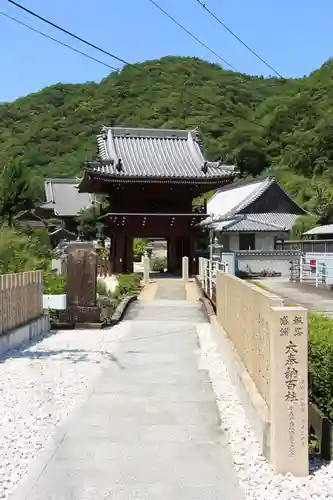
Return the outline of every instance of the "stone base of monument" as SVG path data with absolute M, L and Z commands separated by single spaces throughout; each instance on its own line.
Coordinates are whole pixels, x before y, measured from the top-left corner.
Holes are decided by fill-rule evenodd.
M 98 306 L 69 306 L 66 310 L 60 314 L 60 323 L 70 325 L 74 328 L 86 329 L 97 328 L 102 328 L 105 322 L 101 319 L 102 315 L 102 309 Z

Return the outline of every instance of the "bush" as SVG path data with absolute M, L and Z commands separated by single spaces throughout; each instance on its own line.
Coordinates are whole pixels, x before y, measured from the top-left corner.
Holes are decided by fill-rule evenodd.
M 133 243 L 133 254 L 134 260 L 138 260 L 147 250 L 148 246 L 148 240 L 143 238 L 134 238 Z
M 329 419 L 333 421 L 333 320 L 318 313 L 309 313 L 309 370 L 311 377 L 311 396 L 317 405 Z
M 164 272 L 164 268 L 165 270 L 167 267 L 167 260 L 164 256 L 164 258 L 156 258 L 152 260 L 152 267 L 151 265 L 152 271 L 159 272 Z
M 44 235 L 42 231 L 35 231 L 17 230 L 9 228 L 2 228 L 0 231 L 0 274 L 15 273 L 39 269 L 46 270 L 50 264 L 50 249 L 43 239 Z
M 66 280 L 65 276 L 57 274 L 55 271 L 50 270 L 46 270 L 43 274 L 43 293 L 48 295 L 65 294 L 65 288 Z
M 113 294 L 115 298 L 120 299 L 128 295 L 132 295 L 134 291 L 138 289 L 141 281 L 141 277 L 134 273 L 129 274 L 123 274 L 118 276 L 118 280 L 116 288 Z
M 109 295 L 109 293 L 107 289 L 106 285 L 104 281 L 100 279 L 97 279 L 97 294 L 100 296 L 104 296 L 104 297 Z

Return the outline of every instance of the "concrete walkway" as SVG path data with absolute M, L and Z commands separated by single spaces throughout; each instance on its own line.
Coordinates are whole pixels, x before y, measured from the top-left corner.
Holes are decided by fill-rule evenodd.
M 333 316 L 333 291 L 317 288 L 314 285 L 290 282 L 287 278 L 265 278 L 256 281 L 272 292 L 286 299 L 286 304 L 301 305 L 307 308 L 307 309 L 322 313 L 328 316 Z
M 40 456 L 35 470 L 14 496 L 15 500 L 98 500 L 102 499 L 197 500 L 241 500 L 243 496 L 240 490 L 226 440 L 222 432 L 214 394 L 206 372 L 200 369 L 200 357 L 196 329 L 206 321 L 200 302 L 186 300 L 185 287 L 181 282 L 161 280 L 158 284 L 154 301 L 138 301 L 131 306 L 121 327 L 129 330 L 103 369 L 103 375 L 95 381 L 93 391 L 53 442 L 53 448 Z

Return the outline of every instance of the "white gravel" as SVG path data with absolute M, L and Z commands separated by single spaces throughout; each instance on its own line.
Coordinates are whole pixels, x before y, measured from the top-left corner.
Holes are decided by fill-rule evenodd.
M 197 328 L 201 348 L 202 360 L 202 366 L 208 371 L 216 397 L 223 429 L 227 434 L 230 448 L 237 473 L 246 499 L 267 500 L 303 500 L 307 499 L 318 500 L 333 500 L 333 463 L 327 464 L 313 463 L 309 466 L 314 470 L 308 478 L 296 478 L 291 475 L 285 476 L 275 474 L 261 453 L 258 441 L 257 441 L 246 417 L 245 412 L 239 400 L 236 390 L 232 384 L 227 370 L 218 354 L 215 343 L 211 334 L 211 326 L 206 324 Z
M 45 445 L 48 439 L 54 432 L 56 427 L 68 414 L 74 406 L 84 401 L 96 376 L 100 374 L 104 361 L 108 361 L 127 330 L 125 324 L 121 324 L 109 330 L 70 330 L 57 332 L 26 348 L 11 351 L 0 358 L 0 498 L 7 498 L 26 473 L 30 464 Z

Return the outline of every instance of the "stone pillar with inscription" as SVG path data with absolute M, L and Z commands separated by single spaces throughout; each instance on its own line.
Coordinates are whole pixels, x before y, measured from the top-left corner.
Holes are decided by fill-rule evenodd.
M 295 476 L 303 477 L 307 476 L 309 471 L 308 450 L 308 339 L 307 310 L 301 307 L 272 307 L 271 312 L 272 316 L 269 324 L 270 334 L 270 417 L 271 425 L 270 448 L 270 461 L 276 472 L 284 474 L 289 472 Z
M 66 292 L 67 298 L 67 310 L 62 314 L 61 321 L 72 324 L 76 326 L 91 324 L 101 324 L 101 311 L 97 304 L 97 255 L 91 244 L 82 242 L 75 242 L 68 247 Z

